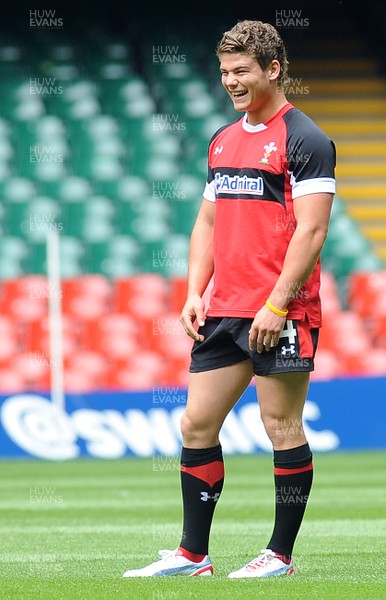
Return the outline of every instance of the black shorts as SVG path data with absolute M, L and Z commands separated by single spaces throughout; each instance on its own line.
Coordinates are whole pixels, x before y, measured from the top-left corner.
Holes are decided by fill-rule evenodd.
M 287 320 L 279 338 L 279 344 L 268 351 L 258 354 L 256 350 L 251 351 L 248 346 L 249 332 L 253 318 L 244 318 L 207 317 L 205 324 L 197 331 L 206 337 L 203 342 L 195 342 L 192 348 L 190 372 L 194 373 L 216 369 L 238 363 L 250 358 L 253 364 L 253 371 L 255 375 L 263 376 L 289 372 L 309 372 L 314 370 L 314 359 L 318 339 L 319 329 L 310 329 L 307 321 Z

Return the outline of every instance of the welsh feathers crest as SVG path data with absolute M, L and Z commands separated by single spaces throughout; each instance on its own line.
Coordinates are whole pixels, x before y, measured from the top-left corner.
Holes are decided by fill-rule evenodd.
M 268 164 L 268 160 L 272 152 L 276 152 L 277 150 L 277 146 L 276 148 L 275 142 L 272 141 L 268 144 L 264 145 L 264 155 L 262 159 L 261 158 L 260 163 L 267 164 Z

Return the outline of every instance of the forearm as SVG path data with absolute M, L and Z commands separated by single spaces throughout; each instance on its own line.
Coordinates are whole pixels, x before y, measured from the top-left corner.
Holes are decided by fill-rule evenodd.
M 314 269 L 326 238 L 327 231 L 324 227 L 305 230 L 298 227 L 295 232 L 289 244 L 284 262 L 283 269 L 270 295 L 269 299 L 272 304 L 279 309 L 285 310 L 290 301 L 296 296 Z
M 213 256 L 213 225 L 202 219 L 197 219 L 191 236 L 188 275 L 188 295 L 198 294 L 200 297 L 203 294 L 213 274 L 214 267 Z

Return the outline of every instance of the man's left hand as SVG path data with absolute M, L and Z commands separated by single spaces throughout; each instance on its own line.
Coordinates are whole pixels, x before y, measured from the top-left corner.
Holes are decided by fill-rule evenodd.
M 267 306 L 263 306 L 256 315 L 251 326 L 249 333 L 249 347 L 251 351 L 256 350 L 261 354 L 264 350 L 269 351 L 274 346 L 278 344 L 280 334 L 286 322 L 286 317 L 282 317 L 272 312 Z

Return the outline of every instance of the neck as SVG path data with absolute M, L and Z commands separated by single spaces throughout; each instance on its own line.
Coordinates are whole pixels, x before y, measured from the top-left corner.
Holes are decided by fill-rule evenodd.
M 269 97 L 265 103 L 257 109 L 252 111 L 247 111 L 247 121 L 251 126 L 257 125 L 261 123 L 265 123 L 277 114 L 281 109 L 288 102 L 283 92 L 276 92 L 274 97 Z

